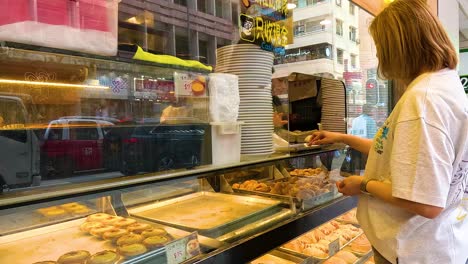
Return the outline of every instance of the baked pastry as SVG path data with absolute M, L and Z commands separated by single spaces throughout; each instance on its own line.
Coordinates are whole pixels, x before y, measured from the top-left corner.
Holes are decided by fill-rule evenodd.
M 77 207 L 73 207 L 69 212 L 73 213 L 74 214 L 84 214 L 89 213 L 90 210 L 89 209 L 87 206 L 75 206 Z
M 372 248 L 370 243 L 365 235 L 363 234 L 355 239 L 351 244 L 350 246 L 352 251 L 354 251 L 360 253 L 365 253 L 369 252 Z
M 115 227 L 109 226 L 105 226 L 101 227 L 98 227 L 90 229 L 89 233 L 94 236 L 101 238 L 102 238 L 103 234 L 109 231 L 116 229 Z
M 145 237 L 160 236 L 166 236 L 168 234 L 166 230 L 162 228 L 150 228 L 152 229 L 148 229 L 142 232 L 141 235 Z
M 40 211 L 44 216 L 50 218 L 61 217 L 67 213 L 65 210 L 57 207 L 54 208 L 48 209 L 47 209 Z
M 97 214 L 93 214 L 87 217 L 87 221 L 92 222 L 100 222 L 104 221 L 110 217 L 111 217 L 111 215 L 104 213 L 95 213 Z
M 127 235 L 121 236 L 121 237 L 117 239 L 116 244 L 119 246 L 130 244 L 133 244 L 142 242 L 144 239 L 145 238 L 141 235 L 137 234 L 129 234 Z
M 344 260 L 340 258 L 333 256 L 331 257 L 327 260 L 324 262 L 322 263 L 325 264 L 346 264 L 348 263 Z
M 76 251 L 72 251 L 65 254 L 59 257 L 59 259 L 57 261 L 58 264 L 78 264 L 76 263 L 84 264 L 88 260 L 91 255 L 88 251 L 84 250 L 80 250 Z
M 151 236 L 153 237 L 149 237 L 143 240 L 143 243 L 147 248 L 152 249 L 160 247 L 163 247 L 165 243 L 166 243 L 170 240 L 167 237 L 163 236 Z
M 120 258 L 118 254 L 114 251 L 110 250 L 105 250 L 92 255 L 86 263 L 87 264 L 113 264 L 117 262 Z
M 104 233 L 103 232 L 102 238 L 106 240 L 110 240 L 110 241 L 114 242 L 119 238 L 125 235 L 128 235 L 129 233 L 128 231 L 124 229 L 115 228 L 111 230 Z
M 136 223 L 136 220 L 129 218 L 123 218 L 113 223 L 114 226 L 121 228 L 126 228 L 126 227 L 135 223 Z
M 42 261 L 33 263 L 34 264 L 55 264 L 58 262 L 54 261 Z
M 358 260 L 358 256 L 357 258 L 353 253 L 346 251 L 342 250 L 342 251 L 337 252 L 334 256 L 338 258 L 342 259 L 347 262 L 345 263 L 352 264 Z
M 119 246 L 117 251 L 120 255 L 128 257 L 135 256 L 142 254 L 146 252 L 147 252 L 147 248 L 142 244 L 136 243 L 134 244 L 128 244 L 120 246 Z
M 105 226 L 101 223 L 97 222 L 85 222 L 80 225 L 80 230 L 84 232 L 88 232 L 93 228 L 103 227 Z
M 98 221 L 106 225 L 113 225 L 117 222 L 125 218 L 118 216 L 109 215 L 108 217 L 104 218 L 100 221 Z
M 127 230 L 134 233 L 141 234 L 143 231 L 151 229 L 152 227 L 151 225 L 144 223 L 135 223 L 128 226 L 127 225 Z
M 84 205 L 81 205 L 81 204 L 74 202 L 70 203 L 68 203 L 66 204 L 60 205 L 60 207 L 66 210 L 71 209 L 72 209 L 78 206 L 79 207 Z

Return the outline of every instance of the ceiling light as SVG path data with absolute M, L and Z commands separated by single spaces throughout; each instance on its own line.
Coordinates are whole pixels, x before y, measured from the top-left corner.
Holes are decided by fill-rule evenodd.
M 102 89 L 106 89 L 110 88 L 106 86 L 92 85 L 80 85 L 76 84 L 56 83 L 46 82 L 26 81 L 12 80 L 0 79 L 0 84 L 4 83 L 7 84 L 11 84 L 41 86 L 59 87 L 64 88 L 64 87 L 75 88 L 85 88 Z

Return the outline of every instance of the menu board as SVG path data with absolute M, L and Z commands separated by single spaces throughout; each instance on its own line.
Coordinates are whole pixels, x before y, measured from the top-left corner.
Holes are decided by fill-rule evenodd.
M 174 75 L 175 88 L 175 92 L 177 97 L 181 96 L 200 97 L 207 97 L 207 78 L 205 75 L 190 73 L 185 73 L 175 72 Z
M 285 50 L 285 46 L 292 43 L 293 39 L 293 14 L 292 9 L 288 9 L 288 0 L 242 0 L 241 9 L 241 13 L 239 19 L 239 32 L 241 42 L 248 43 L 253 43 L 259 45 L 262 49 L 276 53 L 283 54 Z
M 163 102 L 176 102 L 174 81 L 170 80 L 156 79 L 144 77 L 140 78 L 134 78 L 135 96 L 137 98 L 150 99 L 157 100 Z

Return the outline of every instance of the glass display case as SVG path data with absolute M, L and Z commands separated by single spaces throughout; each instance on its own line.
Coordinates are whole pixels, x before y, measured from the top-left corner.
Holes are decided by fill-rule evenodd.
M 91 184 L 74 184 L 46 187 L 40 192 L 36 189 L 3 194 L 0 200 L 1 231 L 0 246 L 1 250 L 0 263 L 33 263 L 41 261 L 60 261 L 76 258 L 90 259 L 105 259 L 112 263 L 171 263 L 170 254 L 178 241 L 185 239 L 185 263 L 241 263 L 250 261 L 301 234 L 355 207 L 355 201 L 336 192 L 334 181 L 341 179 L 340 168 L 342 160 L 339 149 L 335 146 L 300 154 L 284 154 L 262 159 L 246 161 L 228 166 L 199 168 L 160 173 L 160 177 L 132 177 L 125 179 L 108 179 L 95 181 Z

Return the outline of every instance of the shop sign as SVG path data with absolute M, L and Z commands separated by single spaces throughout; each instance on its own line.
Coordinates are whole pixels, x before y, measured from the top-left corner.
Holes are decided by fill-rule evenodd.
M 174 72 L 175 91 L 176 97 L 182 96 L 199 97 L 207 97 L 207 85 L 206 81 L 207 79 L 205 75 L 190 73 L 186 73 Z
M 288 0 L 242 0 L 239 28 L 239 31 L 241 42 L 248 43 L 253 43 L 259 45 L 262 49 L 276 53 L 281 55 L 285 55 L 285 46 L 292 43 L 293 39 L 293 27 L 292 10 L 288 9 Z
M 460 76 L 460 80 L 463 86 L 465 93 L 467 93 L 468 95 L 468 75 L 462 75 L 464 76 Z
M 172 102 L 176 101 L 175 94 L 174 81 L 170 80 L 155 79 L 142 76 L 141 78 L 134 78 L 135 97 L 139 98 L 156 100 L 166 102 Z
M 183 262 L 191 258 L 200 254 L 201 253 L 198 238 L 197 232 L 194 232 L 189 235 L 185 237 L 175 240 L 171 242 L 165 246 L 166 252 L 167 264 L 178 264 Z

